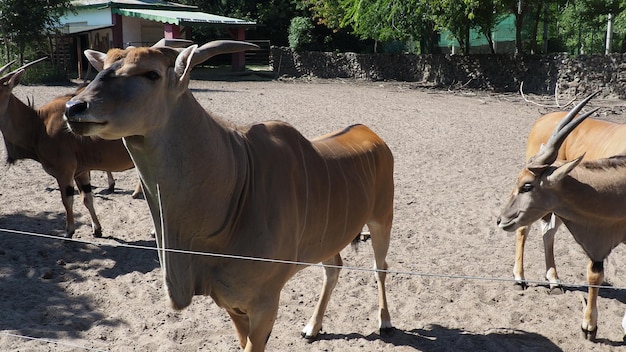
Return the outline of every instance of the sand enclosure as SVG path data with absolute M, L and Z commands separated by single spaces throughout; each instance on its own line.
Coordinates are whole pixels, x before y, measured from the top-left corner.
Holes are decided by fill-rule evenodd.
M 388 276 L 387 287 L 392 320 L 397 330 L 392 337 L 380 338 L 376 331 L 377 296 L 374 275 L 366 271 L 344 269 L 328 308 L 321 337 L 309 345 L 299 334 L 311 315 L 321 287 L 322 269 L 314 267 L 301 271 L 283 288 L 279 312 L 267 349 L 273 351 L 446 351 L 451 350 L 516 351 L 521 350 L 608 351 L 623 345 L 621 322 L 625 307 L 626 290 L 600 290 L 598 343 L 592 344 L 579 337 L 584 288 L 571 287 L 563 295 L 550 295 L 545 285 L 533 284 L 525 291 L 513 290 L 512 276 L 514 236 L 498 229 L 494 223 L 523 164 L 526 137 L 536 117 L 558 109 L 533 105 L 513 94 L 424 90 L 407 83 L 365 82 L 336 80 L 250 81 L 192 81 L 191 88 L 204 107 L 237 125 L 272 119 L 288 121 L 309 138 L 357 123 L 366 124 L 387 141 L 395 156 L 396 203 L 392 241 L 387 260 L 395 273 Z M 154 247 L 149 213 L 144 200 L 130 197 L 136 181 L 135 170 L 116 174 L 117 193 L 105 194 L 106 179 L 101 171 L 92 173 L 96 206 L 105 238 L 92 238 L 88 213 L 76 196 L 77 239 L 107 244 L 65 243 L 57 239 L 0 231 L 0 346 L 7 351 L 79 351 L 87 348 L 116 351 L 239 351 L 236 335 L 228 316 L 207 297 L 196 297 L 188 309 L 176 313 L 167 304 L 155 250 L 119 247 L 114 244 Z M 13 166 L 0 165 L 0 228 L 39 234 L 61 235 L 65 218 L 56 181 L 33 161 L 22 161 Z M 555 254 L 561 280 L 571 284 L 585 284 L 587 258 L 565 229 L 557 234 Z M 526 279 L 544 282 L 543 246 L 536 226 L 527 242 Z M 626 287 L 624 248 L 618 247 L 605 263 L 606 282 L 615 287 Z M 58 95 L 72 91 L 73 87 L 20 86 L 14 92 L 23 101 L 31 95 L 38 106 Z M 348 247 L 342 253 L 346 267 L 371 268 L 374 259 L 368 242 L 356 252 Z M 597 99 L 590 105 L 603 107 L 599 117 L 624 122 L 624 101 Z M 54 340 L 59 344 L 10 336 L 7 333 Z M 2 144 L 0 158 L 7 158 Z M 554 102 L 542 97 L 546 105 Z

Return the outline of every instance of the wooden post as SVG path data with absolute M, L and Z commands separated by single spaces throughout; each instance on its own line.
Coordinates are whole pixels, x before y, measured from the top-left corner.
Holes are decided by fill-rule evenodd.
M 80 36 L 76 36 L 78 37 L 75 37 L 76 42 L 77 54 L 77 63 L 78 75 L 78 79 L 83 79 L 83 67 L 82 60 L 83 50 L 81 44 L 81 40 Z
M 112 14 L 112 21 L 113 25 L 112 32 L 112 47 L 115 48 L 123 48 L 123 39 L 122 20 L 122 16 L 118 14 Z
M 238 53 L 233 53 L 231 60 L 232 71 L 236 72 L 245 71 L 245 52 L 240 52 Z M 233 28 L 229 30 L 230 33 L 234 40 L 245 40 L 245 29 L 241 27 L 237 28 Z

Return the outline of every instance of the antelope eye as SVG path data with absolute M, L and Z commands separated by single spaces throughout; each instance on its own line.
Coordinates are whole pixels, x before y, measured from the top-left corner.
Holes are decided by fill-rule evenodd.
M 145 77 L 150 80 L 153 81 L 155 81 L 159 79 L 160 77 L 159 73 L 155 71 L 149 71 L 145 73 L 144 76 Z
M 522 185 L 519 190 L 520 193 L 524 193 L 532 191 L 532 190 L 534 186 L 530 183 L 526 183 Z

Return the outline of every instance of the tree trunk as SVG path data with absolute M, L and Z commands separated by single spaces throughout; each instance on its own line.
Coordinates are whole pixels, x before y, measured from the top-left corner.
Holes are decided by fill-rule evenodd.
M 613 28 L 613 16 L 612 14 L 608 14 L 607 27 L 606 39 L 605 50 L 605 55 L 611 54 L 612 50 Z
M 465 44 L 464 53 L 465 55 L 469 55 L 470 53 L 470 49 L 471 45 L 470 40 L 470 26 L 468 25 L 464 32 L 465 36 Z
M 536 54 L 539 52 L 538 47 L 537 41 L 538 29 L 539 22 L 542 9 L 542 5 L 540 4 L 537 8 L 535 13 L 533 17 L 534 22 L 532 26 L 532 30 L 531 34 L 530 43 L 531 52 L 532 54 Z
M 516 41 L 516 54 L 522 54 L 523 50 L 523 46 L 521 32 L 523 21 L 522 16 L 523 15 L 515 13 Z
M 543 31 L 542 40 L 542 53 L 547 54 L 549 50 L 548 44 L 549 40 L 549 21 L 550 17 L 549 12 L 549 7 L 544 5 Z
M 9 40 L 6 30 L 4 27 L 5 26 L 0 25 L 0 30 L 1 30 L 4 41 L 5 48 L 6 54 L 6 61 L 9 62 L 10 62 L 10 57 L 11 57 L 10 53 L 10 49 Z
M 486 39 L 487 39 L 491 54 L 496 54 L 493 38 L 492 36 L 493 34 L 492 30 L 490 28 L 485 35 Z

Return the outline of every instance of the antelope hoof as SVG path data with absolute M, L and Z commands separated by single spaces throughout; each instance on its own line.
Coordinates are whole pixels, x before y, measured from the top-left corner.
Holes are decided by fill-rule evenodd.
M 114 193 L 115 185 L 113 185 L 109 186 L 105 191 L 104 194 L 112 194 Z
M 309 328 L 308 326 L 304 328 L 301 333 L 301 337 L 305 339 L 309 342 L 315 341 L 320 333 L 318 332 L 322 330 L 322 326 L 317 332 L 314 332 L 312 328 Z
M 67 239 L 71 239 L 73 237 L 74 231 L 67 231 L 64 235 L 63 237 Z
M 102 236 L 102 230 L 100 229 L 96 229 L 98 230 L 94 230 L 93 235 L 96 238 L 101 238 Z
M 313 336 L 308 335 L 304 332 L 301 332 L 301 337 L 308 341 L 306 342 L 312 342 L 316 340 L 317 339 L 317 335 Z
M 587 340 L 593 342 L 595 342 L 598 328 L 597 325 L 595 329 L 590 331 L 585 329 L 581 327 L 582 337 Z
M 565 292 L 564 288 L 560 285 L 550 285 L 549 292 L 550 295 L 560 295 L 565 293 Z
M 528 285 L 526 281 L 516 281 L 514 284 L 514 289 L 518 291 L 523 291 L 527 289 L 528 287 Z
M 143 194 L 140 192 L 133 192 L 131 196 L 132 198 L 133 199 L 137 199 Z

